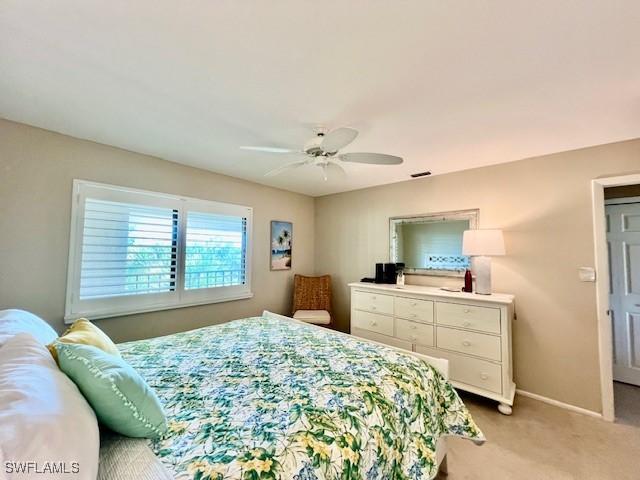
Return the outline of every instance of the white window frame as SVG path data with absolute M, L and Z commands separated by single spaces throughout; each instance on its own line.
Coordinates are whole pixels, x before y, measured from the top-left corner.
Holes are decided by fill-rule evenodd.
M 251 289 L 253 233 L 252 227 L 253 211 L 251 207 L 174 195 L 74 179 L 73 186 L 65 313 L 64 319 L 67 324 L 81 317 L 96 319 L 199 305 L 252 298 L 253 294 Z M 115 296 L 95 299 L 80 300 L 80 278 L 81 272 L 85 201 L 87 197 L 95 199 L 159 207 L 170 208 L 178 211 L 177 263 L 176 268 L 176 290 L 170 292 Z M 245 281 L 242 285 L 184 290 L 185 247 L 187 218 L 188 211 L 238 216 L 246 219 Z

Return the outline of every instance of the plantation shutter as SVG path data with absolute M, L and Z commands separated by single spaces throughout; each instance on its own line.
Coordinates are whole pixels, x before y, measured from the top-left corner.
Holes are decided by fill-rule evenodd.
M 78 180 L 74 180 L 65 313 L 65 321 L 71 322 L 80 317 L 94 319 L 196 305 L 251 298 L 252 208 L 244 206 Z
M 177 240 L 178 230 L 178 211 L 174 209 L 86 198 L 84 212 L 84 227 L 82 233 L 82 241 L 79 298 L 83 300 L 122 296 L 158 293 L 176 291 Z
M 185 290 L 219 287 L 226 287 L 246 284 L 247 217 L 188 211 L 187 216 L 185 262 Z

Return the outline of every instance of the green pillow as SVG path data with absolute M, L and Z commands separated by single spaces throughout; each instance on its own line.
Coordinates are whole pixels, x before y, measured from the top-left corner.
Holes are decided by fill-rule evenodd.
M 114 431 L 129 437 L 155 438 L 161 435 L 167 429 L 167 420 L 157 396 L 137 372 L 122 359 L 91 345 L 58 343 L 56 347 L 60 369 L 76 384 L 92 407 L 101 422 Z

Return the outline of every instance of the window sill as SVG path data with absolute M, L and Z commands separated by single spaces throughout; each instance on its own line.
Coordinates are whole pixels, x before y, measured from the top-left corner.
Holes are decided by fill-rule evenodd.
M 76 320 L 80 318 L 86 318 L 90 320 L 94 320 L 124 316 L 143 313 L 176 309 L 211 304 L 240 300 L 253 298 L 254 294 L 251 292 L 247 292 L 216 299 L 209 299 L 201 301 L 197 301 L 186 303 L 174 303 L 162 305 L 154 305 L 149 307 L 118 311 L 100 312 L 80 312 L 64 316 L 64 324 L 71 324 Z

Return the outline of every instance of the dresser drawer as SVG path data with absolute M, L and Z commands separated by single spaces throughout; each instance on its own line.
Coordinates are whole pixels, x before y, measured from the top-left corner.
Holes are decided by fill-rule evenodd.
M 438 326 L 437 329 L 437 337 L 436 344 L 438 348 L 456 351 L 497 361 L 501 361 L 501 352 L 500 337 L 467 331 Z
M 395 318 L 395 337 L 410 342 L 427 346 L 434 346 L 434 326 L 426 324 Z
M 434 315 L 433 310 L 433 301 L 401 297 L 396 297 L 395 302 L 395 315 L 406 319 L 429 323 L 433 323 L 433 319 Z
M 391 317 L 374 313 L 355 310 L 351 322 L 352 326 L 359 329 L 367 330 L 382 334 L 384 335 L 393 336 L 394 330 L 393 317 Z
M 393 315 L 394 309 L 394 297 L 391 295 L 380 294 L 360 291 L 354 291 L 353 296 L 354 308 L 360 310 L 378 313 Z
M 500 309 L 496 308 L 441 302 L 436 302 L 436 320 L 438 324 L 464 328 L 497 334 L 501 334 L 500 321 Z
M 467 357 L 453 353 L 424 347 L 417 345 L 416 352 L 449 360 L 449 374 L 450 380 L 490 391 L 498 394 L 502 394 L 502 370 L 501 366 L 484 360 Z

